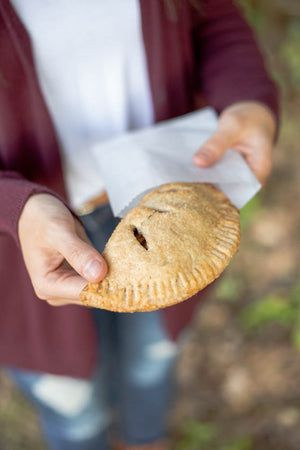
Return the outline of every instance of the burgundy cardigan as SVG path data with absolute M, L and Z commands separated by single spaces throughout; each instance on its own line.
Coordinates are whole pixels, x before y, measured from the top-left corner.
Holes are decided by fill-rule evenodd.
M 88 377 L 95 366 L 97 344 L 94 323 L 89 309 L 78 306 L 53 307 L 36 298 L 22 259 L 17 233 L 18 219 L 28 197 L 34 193 L 48 192 L 65 198 L 59 150 L 53 126 L 39 87 L 32 56 L 29 38 L 8 0 L 1 0 L 0 5 L 0 286 L 1 290 L 0 311 L 0 363 L 30 370 L 83 377 Z M 266 73 L 262 59 L 249 28 L 238 10 L 230 0 L 201 0 L 199 9 L 194 9 L 189 1 L 140 0 L 144 40 L 156 122 L 190 112 L 196 107 L 195 98 L 201 96 L 203 103 L 211 105 L 219 112 L 232 103 L 245 100 L 254 100 L 264 103 L 277 116 L 277 98 L 276 89 Z M 173 338 L 189 321 L 200 296 L 166 309 L 162 313 L 170 333 Z

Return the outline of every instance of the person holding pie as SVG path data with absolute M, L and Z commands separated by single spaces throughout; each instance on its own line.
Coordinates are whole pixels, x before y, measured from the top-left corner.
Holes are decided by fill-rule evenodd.
M 180 337 L 190 320 L 201 295 L 163 310 L 130 314 L 84 308 L 78 296 L 86 284 L 100 282 L 106 276 L 107 264 L 100 253 L 119 220 L 113 217 L 90 151 L 91 144 L 164 120 L 183 115 L 205 105 L 212 105 L 220 116 L 216 133 L 195 153 L 194 164 L 206 168 L 218 161 L 229 147 L 241 153 L 260 182 L 264 184 L 271 170 L 273 146 L 278 124 L 278 101 L 276 87 L 269 77 L 250 30 L 237 6 L 231 0 L 129 0 L 95 1 L 61 0 L 54 2 L 3 0 L 0 4 L 0 273 L 2 295 L 0 321 L 0 363 L 37 408 L 48 448 L 59 450 L 151 449 L 164 450 L 168 448 L 166 419 L 173 395 L 173 375 Z M 112 422 L 117 423 L 117 430 L 111 442 L 109 431 Z

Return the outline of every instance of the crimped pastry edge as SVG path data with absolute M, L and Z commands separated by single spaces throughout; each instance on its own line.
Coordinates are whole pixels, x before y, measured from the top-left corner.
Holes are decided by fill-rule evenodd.
M 203 269 L 199 266 L 195 266 L 192 271 L 186 274 L 181 272 L 176 274 L 174 278 L 166 281 L 160 280 L 152 282 L 156 284 L 156 288 L 151 287 L 148 283 L 141 284 L 136 286 L 130 285 L 127 287 L 119 286 L 121 287 L 114 286 L 114 295 L 108 294 L 109 285 L 102 294 L 98 289 L 102 287 L 103 283 L 89 283 L 83 290 L 80 295 L 80 300 L 87 306 L 99 308 L 117 312 L 134 312 L 151 311 L 166 307 L 171 306 L 186 300 L 200 291 L 217 279 L 228 265 L 230 261 L 239 248 L 239 240 L 240 232 L 235 238 L 235 246 L 232 246 L 232 255 L 228 256 L 226 247 L 219 247 L 211 251 L 214 257 L 210 259 L 210 264 L 206 265 L 206 277 L 203 277 Z M 185 284 L 185 288 L 174 292 L 174 286 L 181 277 L 181 284 Z M 151 289 L 161 293 L 161 297 L 159 296 L 152 297 L 148 294 Z M 175 297 L 171 297 L 167 293 L 172 292 Z M 207 267 L 211 268 L 209 275 Z M 223 261 L 219 265 L 217 261 Z M 219 256 L 224 254 L 224 258 Z M 95 289 L 95 293 L 90 291 Z M 200 280 L 199 275 L 202 277 Z
M 80 300 L 84 305 L 108 310 L 118 312 L 134 312 L 151 311 L 166 307 L 171 306 L 186 300 L 200 291 L 217 279 L 228 265 L 231 259 L 238 250 L 240 242 L 239 214 L 238 210 L 229 200 L 224 193 L 208 183 L 204 183 L 215 190 L 215 194 L 225 197 L 223 206 L 220 208 L 224 221 L 216 227 L 225 234 L 221 237 L 216 238 L 217 245 L 211 247 L 211 255 L 209 265 L 207 262 L 205 268 L 207 277 L 203 278 L 203 272 L 200 266 L 196 265 L 191 272 L 183 273 L 177 273 L 173 279 L 156 281 L 156 285 L 161 286 L 155 289 L 162 293 L 161 296 L 150 297 L 149 292 L 152 289 L 149 283 L 141 283 L 136 286 L 130 285 L 126 287 L 113 284 L 114 294 L 109 294 L 109 288 L 102 289 L 108 284 L 106 277 L 101 283 L 90 283 L 84 288 L 80 294 Z M 182 276 L 186 284 L 185 289 L 179 290 L 175 293 L 171 286 L 177 283 L 176 278 Z M 209 275 L 207 275 L 208 267 L 211 269 Z M 167 295 L 167 292 L 173 292 L 173 295 Z M 201 282 L 199 279 L 199 275 L 202 275 Z M 173 183 L 168 184 L 171 188 Z M 148 194 L 143 198 L 147 198 Z

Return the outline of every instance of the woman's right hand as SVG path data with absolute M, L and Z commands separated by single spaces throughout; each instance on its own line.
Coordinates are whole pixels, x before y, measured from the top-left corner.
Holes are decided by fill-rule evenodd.
M 25 263 L 36 294 L 39 298 L 54 306 L 60 306 L 68 304 L 80 304 L 79 293 L 88 282 L 100 282 L 107 273 L 107 266 L 101 255 L 90 243 L 81 224 L 64 205 L 60 200 L 50 194 L 34 194 L 27 200 L 19 220 L 19 238 Z

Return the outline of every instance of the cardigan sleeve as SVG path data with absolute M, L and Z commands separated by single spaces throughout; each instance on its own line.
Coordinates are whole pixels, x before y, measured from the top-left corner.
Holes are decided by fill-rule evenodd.
M 53 191 L 44 186 L 29 181 L 17 172 L 12 171 L 0 170 L 0 233 L 10 234 L 19 248 L 20 244 L 18 236 L 18 222 L 24 206 L 29 197 L 34 194 L 41 193 L 47 193 L 60 199 L 65 204 L 64 200 L 61 198 Z
M 272 111 L 278 124 L 279 118 L 279 109 L 277 88 L 268 75 L 264 65 L 263 57 L 259 51 L 251 30 L 238 8 L 231 0 L 203 0 L 200 5 L 199 20 L 195 25 L 193 31 L 194 44 L 196 53 L 197 71 L 197 83 L 206 102 L 220 112 L 232 103 L 243 101 L 256 101 L 262 103 Z

